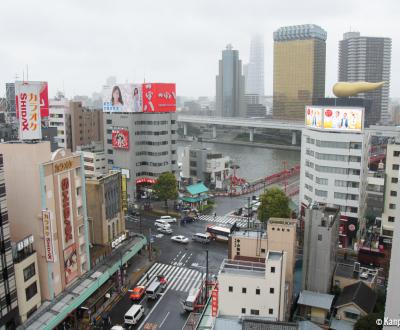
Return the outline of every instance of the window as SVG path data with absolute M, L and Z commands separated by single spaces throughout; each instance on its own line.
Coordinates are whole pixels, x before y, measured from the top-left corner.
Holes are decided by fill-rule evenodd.
M 322 241 L 322 234 L 318 234 L 318 241 Z
M 275 267 L 271 267 L 271 273 L 275 273 Z
M 246 288 L 242 288 L 242 293 L 246 294 L 247 290 Z
M 273 308 L 269 308 L 269 314 L 272 315 L 273 313 Z
M 313 175 L 307 171 L 306 170 L 305 175 L 306 177 L 312 180 L 313 180 Z
M 328 185 L 328 179 L 324 178 L 323 178 L 316 177 L 315 183 L 316 182 L 317 184 L 324 185 Z
M 35 263 L 32 263 L 23 270 L 24 279 L 25 283 L 27 281 L 35 275 Z
M 346 311 L 344 313 L 346 318 L 353 319 L 353 320 L 357 320 L 359 317 L 359 315 L 358 314 Z
M 112 159 L 108 159 L 108 164 L 114 164 L 114 161 Z
M 393 164 L 392 167 L 393 170 L 399 170 L 399 164 Z
M 395 217 L 391 216 L 388 217 L 388 222 L 394 222 L 395 221 Z
M 251 310 L 250 314 L 253 315 L 259 315 L 259 310 L 257 310 L 251 309 Z
M 37 309 L 36 304 L 32 309 L 27 312 L 27 318 L 28 318 L 33 315 L 36 311 Z
M 107 139 L 107 144 L 112 144 L 112 139 Z
M 400 155 L 400 151 L 394 151 L 393 154 L 394 157 L 399 157 Z
M 391 182 L 394 183 L 398 183 L 398 178 L 396 177 L 392 177 Z
M 389 205 L 389 209 L 396 209 L 396 204 L 390 203 Z
M 107 151 L 108 154 L 113 154 L 113 150 L 109 149 Z
M 33 283 L 25 289 L 26 295 L 26 300 L 28 301 L 37 294 L 37 286 L 36 281 Z
M 390 191 L 390 196 L 394 196 L 393 197 L 397 196 L 397 191 Z
M 106 122 L 108 124 L 112 124 L 112 120 L 111 119 L 107 119 Z
M 261 253 L 265 253 L 265 249 L 262 248 L 261 251 Z
M 256 295 L 260 295 L 260 289 L 256 289 Z
M 246 313 L 246 308 L 241 308 L 241 313 L 244 314 Z
M 315 189 L 315 195 L 318 196 L 323 197 L 327 197 L 328 193 L 327 191 L 323 190 L 321 190 Z
M 273 294 L 274 294 L 274 288 L 270 288 L 270 293 Z
M 233 287 L 231 286 L 229 286 L 228 290 L 229 292 L 233 292 Z

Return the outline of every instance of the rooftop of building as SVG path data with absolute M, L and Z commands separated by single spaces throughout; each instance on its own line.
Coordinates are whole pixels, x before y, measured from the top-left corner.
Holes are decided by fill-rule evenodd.
M 241 275 L 255 277 L 260 277 L 265 278 L 265 269 L 266 271 L 265 263 L 253 262 L 238 260 L 224 259 L 221 265 L 220 270 L 220 274 L 225 273 Z
M 282 218 L 271 218 L 268 220 L 268 224 L 275 224 L 288 225 L 292 225 L 296 226 L 297 225 L 297 221 L 296 219 Z
M 304 290 L 300 292 L 300 296 L 298 302 L 299 305 L 303 305 L 313 307 L 319 308 L 327 310 L 330 310 L 334 297 L 334 295 L 327 294 L 323 293 L 314 292 L 312 291 Z
M 90 183 L 91 184 L 99 184 L 101 183 L 108 178 L 113 176 L 118 175 L 119 171 L 112 171 L 112 170 L 105 174 L 100 174 L 86 177 L 86 184 Z
M 334 276 L 337 276 L 352 279 L 363 281 L 367 283 L 371 283 L 374 282 L 378 274 L 379 270 L 375 268 L 359 267 L 359 270 L 357 270 L 357 266 L 341 263 L 337 263 L 334 274 Z
M 273 34 L 274 41 L 287 41 L 296 40 L 313 39 L 317 39 L 325 41 L 327 38 L 327 32 L 319 26 L 314 24 L 306 24 L 302 25 L 287 26 L 282 27 L 275 31 Z
M 337 300 L 334 307 L 339 308 L 348 304 L 353 303 L 360 307 L 364 312 L 368 314 L 372 312 L 375 306 L 377 298 L 377 294 L 369 287 L 368 287 L 364 282 L 361 281 L 345 287 L 342 291 Z
M 274 251 L 268 251 L 267 258 L 267 260 L 270 260 L 277 261 L 281 259 L 283 254 L 282 252 Z
M 259 239 L 267 239 L 267 235 L 266 232 L 257 230 L 239 230 L 241 231 L 236 231 L 231 234 L 231 237 L 234 238 L 240 238 Z

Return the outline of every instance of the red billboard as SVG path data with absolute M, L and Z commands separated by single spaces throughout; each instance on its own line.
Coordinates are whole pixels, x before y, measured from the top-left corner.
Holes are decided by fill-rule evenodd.
M 140 178 L 136 179 L 136 184 L 140 184 L 145 183 L 155 184 L 156 182 L 156 180 L 152 178 L 148 178 L 146 177 L 144 178 Z
M 173 83 L 146 83 L 142 85 L 143 101 L 143 112 L 176 112 L 176 85 Z
M 121 149 L 128 150 L 129 148 L 129 131 L 126 129 L 113 129 L 112 132 L 112 145 L 114 149 Z
M 21 90 L 25 88 L 29 88 L 31 86 L 35 86 L 38 90 L 39 94 L 40 106 L 40 116 L 41 118 L 50 116 L 49 115 L 49 111 L 48 88 L 48 84 L 47 82 L 39 81 L 41 82 L 35 81 L 16 81 L 15 84 L 16 90 Z M 16 115 L 18 119 L 19 117 L 19 101 L 18 94 L 16 91 Z

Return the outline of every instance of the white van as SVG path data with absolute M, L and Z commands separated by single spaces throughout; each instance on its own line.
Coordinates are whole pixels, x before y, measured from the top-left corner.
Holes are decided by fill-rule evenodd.
M 152 299 L 157 299 L 158 295 L 162 290 L 162 287 L 160 282 L 158 281 L 154 281 L 148 286 L 146 290 L 146 294 L 147 298 Z
M 211 240 L 210 234 L 208 233 L 197 233 L 192 235 L 192 240 L 205 244 L 209 243 Z
M 133 304 L 129 310 L 126 313 L 124 317 L 124 320 L 125 324 L 132 325 L 138 324 L 137 323 L 144 314 L 144 307 L 141 305 L 137 304 Z
M 171 225 L 166 221 L 162 219 L 157 219 L 154 224 L 157 227 L 163 227 L 164 229 L 167 228 L 171 228 Z

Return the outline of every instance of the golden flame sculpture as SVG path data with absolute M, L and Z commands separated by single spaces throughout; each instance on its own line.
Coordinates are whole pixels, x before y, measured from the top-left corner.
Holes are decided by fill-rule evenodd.
M 358 93 L 367 92 L 373 91 L 383 86 L 385 82 L 380 82 L 374 83 L 359 81 L 361 82 L 340 82 L 336 83 L 333 87 L 333 93 L 338 97 L 345 97 L 354 96 L 358 94 Z

